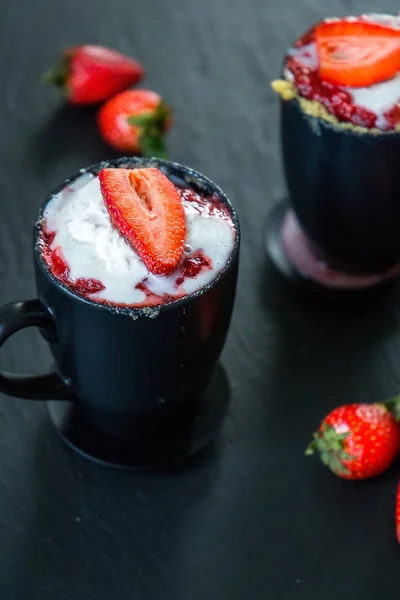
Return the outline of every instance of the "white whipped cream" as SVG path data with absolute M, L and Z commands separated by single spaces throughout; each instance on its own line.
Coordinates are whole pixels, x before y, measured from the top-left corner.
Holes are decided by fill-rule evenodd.
M 98 177 L 84 173 L 73 185 L 67 187 L 51 199 L 43 213 L 48 231 L 56 233 L 51 245 L 52 249 L 59 247 L 65 260 L 69 267 L 71 280 L 76 280 L 80 278 L 100 280 L 105 287 L 102 291 L 91 295 L 91 298 L 126 305 L 142 304 L 146 299 L 146 293 L 134 287 L 145 279 L 145 284 L 152 293 L 159 295 L 168 294 L 175 297 L 193 293 L 212 281 L 225 266 L 234 247 L 235 231 L 231 219 L 221 211 L 208 211 L 196 203 L 183 199 L 183 204 L 186 218 L 187 234 L 184 258 L 200 250 L 212 261 L 212 269 L 202 269 L 196 277 L 186 278 L 179 287 L 175 283 L 181 274 L 180 269 L 168 276 L 157 276 L 151 273 L 133 248 L 112 224 L 103 200 Z
M 351 94 L 354 104 L 372 111 L 377 116 L 376 127 L 383 130 L 388 129 L 388 124 L 383 114 L 400 102 L 400 72 L 394 78 L 366 87 L 355 88 L 353 87 L 337 86 Z M 299 48 L 290 48 L 288 52 L 288 56 L 294 56 L 305 66 L 313 70 L 318 69 L 318 56 L 315 42 Z M 382 25 L 389 26 L 395 29 L 400 29 L 400 16 L 395 16 L 371 13 L 360 17 L 346 17 L 346 20 L 353 21 L 361 19 Z M 289 80 L 293 81 L 294 77 L 288 69 L 285 69 L 284 75 Z M 338 21 L 341 19 L 325 19 L 326 22 L 333 22 Z

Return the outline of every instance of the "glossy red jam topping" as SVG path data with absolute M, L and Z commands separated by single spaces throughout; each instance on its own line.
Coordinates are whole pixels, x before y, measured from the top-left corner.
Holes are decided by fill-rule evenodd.
M 172 301 L 179 299 L 179 297 L 183 297 L 184 294 L 172 296 L 168 294 L 156 294 L 150 290 L 148 286 L 148 281 L 146 277 L 142 282 L 139 283 L 134 287 L 146 294 L 146 300 L 144 304 L 147 306 L 154 306 L 162 304 L 166 304 Z
M 42 255 L 54 276 L 71 289 L 78 294 L 89 297 L 92 294 L 97 293 L 105 289 L 105 286 L 99 281 L 95 279 L 84 279 L 86 278 L 71 279 L 70 272 L 68 265 L 64 259 L 61 250 L 57 247 L 51 250 L 50 246 L 55 236 L 55 232 L 48 232 L 43 226 L 42 233 Z
M 203 269 L 212 269 L 212 262 L 209 257 L 205 256 L 203 252 L 199 250 L 191 256 L 184 259 L 181 266 L 181 275 L 177 278 L 176 283 L 179 286 L 183 284 L 186 278 L 193 278 L 197 276 Z
M 387 121 L 391 129 L 395 129 L 395 128 L 400 122 L 400 105 L 398 104 L 397 104 L 384 113 L 385 118 Z
M 318 102 L 324 106 L 329 113 L 333 115 L 340 121 L 350 122 L 354 125 L 369 128 L 375 127 L 377 118 L 376 114 L 369 110 L 360 106 L 354 105 L 351 93 L 336 85 L 321 80 L 317 69 L 313 69 L 303 64 L 291 55 L 287 60 L 286 66 L 294 76 L 294 82 L 300 96 L 312 101 Z

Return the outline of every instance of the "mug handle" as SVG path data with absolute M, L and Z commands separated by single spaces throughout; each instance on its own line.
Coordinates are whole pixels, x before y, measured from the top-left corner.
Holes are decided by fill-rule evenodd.
M 22 329 L 33 326 L 39 327 L 46 333 L 46 337 L 50 340 L 56 340 L 56 328 L 52 313 L 48 307 L 39 299 L 8 303 L 0 308 L 0 348 L 11 335 Z M 0 392 L 11 396 L 34 400 L 59 399 L 71 399 L 73 392 L 71 383 L 55 372 L 37 376 L 21 376 L 0 371 Z

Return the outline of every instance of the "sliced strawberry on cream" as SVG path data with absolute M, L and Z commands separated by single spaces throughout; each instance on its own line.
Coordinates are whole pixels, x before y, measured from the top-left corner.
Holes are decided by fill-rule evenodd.
M 333 84 L 354 87 L 365 87 L 393 78 L 400 69 L 400 30 L 379 24 L 360 20 L 351 20 L 345 19 L 323 22 L 316 28 L 315 36 L 319 61 L 319 73 L 322 80 Z
M 102 195 L 112 222 L 115 227 L 134 248 L 152 274 L 165 275 L 174 271 L 177 267 L 183 254 L 186 235 L 185 215 L 180 194 L 174 185 L 159 169 L 153 168 L 125 169 L 121 168 L 106 168 L 100 172 L 99 177 Z

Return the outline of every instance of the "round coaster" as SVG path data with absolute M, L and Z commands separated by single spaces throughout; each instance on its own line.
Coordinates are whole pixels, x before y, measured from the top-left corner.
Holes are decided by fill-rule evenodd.
M 287 280 L 307 290 L 327 297 L 338 298 L 356 296 L 389 283 L 396 279 L 400 272 L 400 265 L 383 274 L 365 275 L 348 274 L 331 269 L 328 265 L 315 256 L 293 212 L 284 201 L 274 207 L 268 218 L 266 233 L 266 245 L 268 256 L 275 267 Z
M 90 422 L 79 404 L 68 401 L 60 401 L 54 400 L 47 402 L 48 409 L 51 420 L 64 441 L 73 449 L 86 457 L 103 464 L 125 468 L 148 469 L 170 465 L 184 459 L 197 452 L 211 442 L 218 432 L 227 413 L 230 401 L 230 391 L 225 369 L 219 364 L 208 387 L 199 399 L 194 399 L 190 404 L 192 410 L 178 415 L 172 431 L 165 430 L 162 436 L 158 435 L 153 439 L 127 440 L 118 438 L 103 432 Z

